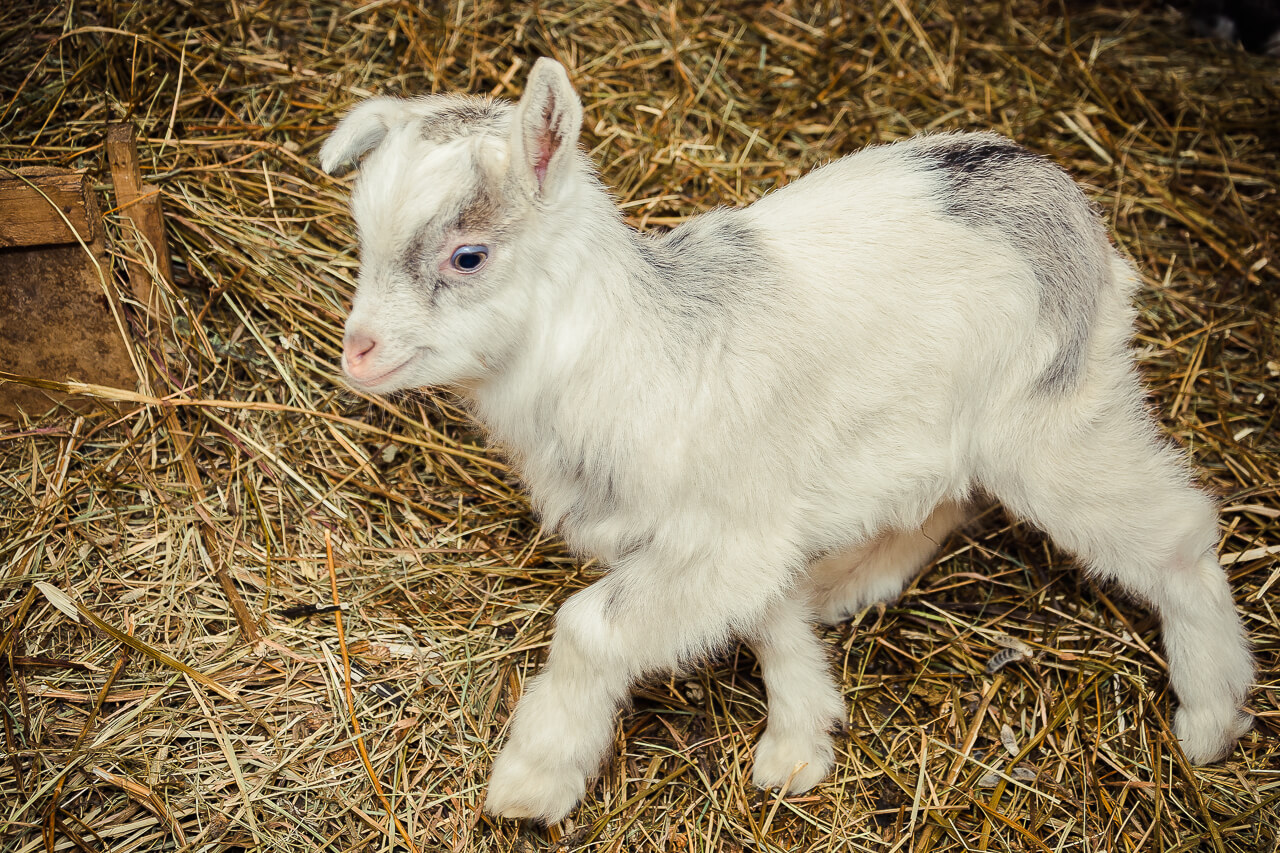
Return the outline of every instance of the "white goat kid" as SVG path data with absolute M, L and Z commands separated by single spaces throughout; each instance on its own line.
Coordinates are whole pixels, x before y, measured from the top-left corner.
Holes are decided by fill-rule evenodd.
M 939 134 L 874 148 L 837 160 L 743 210 L 715 210 L 657 238 L 628 230 L 577 144 L 583 110 L 562 66 L 543 58 L 518 104 L 456 96 L 367 100 L 344 118 L 320 154 L 329 173 L 364 161 L 351 201 L 361 240 L 362 270 L 344 341 L 344 369 L 352 386 L 376 393 L 434 384 L 459 387 L 475 415 L 514 459 L 544 523 L 610 571 L 560 609 L 547 664 L 520 701 L 492 776 L 485 807 L 497 815 L 559 821 L 577 804 L 612 743 L 615 715 L 634 683 L 745 639 L 757 654 L 769 698 L 769 722 L 755 754 L 754 783 L 801 792 L 823 780 L 833 767 L 832 727 L 847 717 L 811 620 L 834 622 L 898 595 L 965 515 L 971 495 L 987 493 L 1044 530 L 1096 577 L 1115 581 L 1160 612 L 1172 684 L 1181 701 L 1174 728 L 1187 757 L 1203 763 L 1225 756 L 1249 723 L 1239 711 L 1252 678 L 1251 658 L 1216 551 L 1216 511 L 1146 414 L 1128 347 L 1135 279 L 1077 187 L 1054 165 L 994 134 Z

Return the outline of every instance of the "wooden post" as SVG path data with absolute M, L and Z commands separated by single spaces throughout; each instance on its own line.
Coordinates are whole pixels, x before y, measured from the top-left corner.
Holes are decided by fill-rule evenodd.
M 132 226 L 138 238 L 146 244 L 136 246 L 144 257 L 153 254 L 156 259 L 156 269 L 167 283 L 172 284 L 173 278 L 158 190 L 146 186 L 143 181 L 136 146 L 137 135 L 135 126 L 126 122 L 108 125 L 106 148 L 114 186 L 118 212 L 122 214 Z M 150 271 L 144 264 L 129 260 L 128 265 L 130 287 L 137 299 L 152 317 L 163 320 Z
M 115 189 L 117 209 L 131 224 L 138 238 L 150 245 L 139 247 L 144 257 L 153 252 L 157 262 L 156 268 L 167 283 L 173 284 L 172 272 L 158 190 L 144 186 L 138 159 L 136 129 L 132 124 L 122 123 L 108 126 L 106 146 Z M 237 590 L 227 567 L 216 529 L 203 507 L 207 494 L 191 452 L 191 437 L 182 431 L 175 409 L 165 408 L 163 414 L 170 438 L 174 444 L 198 518 L 197 527 L 206 550 L 213 564 L 213 573 L 222 588 L 246 642 L 256 644 L 262 636 L 257 622 Z M 131 260 L 128 264 L 130 288 L 152 317 L 161 322 L 169 319 L 160 314 L 160 303 L 155 294 L 155 282 L 146 266 Z

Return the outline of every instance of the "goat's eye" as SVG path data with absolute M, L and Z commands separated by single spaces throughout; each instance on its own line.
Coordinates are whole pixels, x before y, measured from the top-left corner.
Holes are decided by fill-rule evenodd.
M 488 253 L 488 247 L 480 245 L 466 245 L 456 248 L 452 254 L 450 261 L 451 266 L 456 270 L 463 273 L 470 273 L 478 271 L 487 261 Z

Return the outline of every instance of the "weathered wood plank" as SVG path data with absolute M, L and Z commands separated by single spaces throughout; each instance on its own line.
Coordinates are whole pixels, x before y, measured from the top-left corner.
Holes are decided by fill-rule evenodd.
M 0 180 L 0 232 L 11 236 L 0 244 L 0 369 L 23 376 L 62 382 L 74 380 L 127 389 L 135 389 L 138 379 L 124 334 L 103 279 L 112 275 L 99 203 L 86 174 L 50 167 L 21 169 L 21 178 L 6 173 Z M 9 382 L 0 383 L 0 415 L 15 415 L 21 410 L 34 416 L 44 412 L 58 399 L 77 409 L 89 409 L 95 403 Z
M 0 248 L 58 245 L 93 242 L 101 231 L 101 222 L 96 204 L 90 207 L 91 187 L 86 173 L 48 167 L 27 167 L 16 170 L 17 175 L 0 171 Z

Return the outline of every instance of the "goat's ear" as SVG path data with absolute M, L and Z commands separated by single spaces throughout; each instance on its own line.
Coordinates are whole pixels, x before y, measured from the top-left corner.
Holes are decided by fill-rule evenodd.
M 389 97 L 375 97 L 364 101 L 345 115 L 322 147 L 319 155 L 321 168 L 330 175 L 340 175 L 350 170 L 362 157 L 380 144 L 393 124 L 402 112 L 404 101 Z
M 583 118 L 582 106 L 563 66 L 554 60 L 545 57 L 537 60 L 531 72 L 525 91 L 516 108 L 511 137 L 512 166 L 530 194 L 537 199 L 553 198 L 560 191 L 573 168 L 577 153 L 577 142 Z

